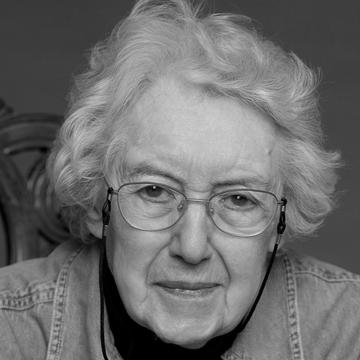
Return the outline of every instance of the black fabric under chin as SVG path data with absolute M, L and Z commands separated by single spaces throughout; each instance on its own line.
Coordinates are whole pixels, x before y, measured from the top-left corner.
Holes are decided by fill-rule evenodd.
M 186 349 L 172 344 L 165 343 L 156 337 L 153 332 L 139 325 L 130 318 L 127 313 L 120 298 L 115 281 L 109 268 L 105 257 L 103 265 L 104 294 L 106 307 L 108 314 L 110 328 L 113 334 L 115 342 L 115 346 L 124 360 L 142 360 L 146 358 L 155 358 L 158 360 L 181 360 L 186 359 L 188 360 L 215 359 L 219 360 L 221 355 L 230 348 L 237 334 L 235 330 L 225 335 L 217 337 L 211 340 L 203 347 L 199 349 L 193 350 Z

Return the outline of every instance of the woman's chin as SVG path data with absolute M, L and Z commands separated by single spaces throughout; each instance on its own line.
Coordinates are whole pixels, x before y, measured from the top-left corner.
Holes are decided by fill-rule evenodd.
M 162 341 L 180 346 L 189 349 L 196 349 L 200 348 L 205 345 L 208 341 L 216 335 L 216 326 L 210 323 L 200 324 L 199 323 L 195 324 L 192 322 L 187 323 L 181 322 L 176 324 L 175 323 L 169 324 L 158 324 L 152 329 L 155 333 Z

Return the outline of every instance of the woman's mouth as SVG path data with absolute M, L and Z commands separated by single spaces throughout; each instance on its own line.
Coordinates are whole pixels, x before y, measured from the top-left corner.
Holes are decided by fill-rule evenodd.
M 213 293 L 219 287 L 219 283 L 209 282 L 197 282 L 175 281 L 162 281 L 154 284 L 158 287 L 163 291 L 169 294 L 177 297 L 188 298 L 200 298 L 205 297 Z

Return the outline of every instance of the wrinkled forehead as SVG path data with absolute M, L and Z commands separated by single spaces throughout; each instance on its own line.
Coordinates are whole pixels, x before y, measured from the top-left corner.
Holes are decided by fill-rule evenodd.
M 125 124 L 125 132 L 128 143 L 134 146 L 142 141 L 146 135 L 152 137 L 155 129 L 159 134 L 162 128 L 166 133 L 169 129 L 176 135 L 181 136 L 187 134 L 193 134 L 200 135 L 207 131 L 214 133 L 219 129 L 228 130 L 229 134 L 219 133 L 228 144 L 231 130 L 243 130 L 257 127 L 255 131 L 258 139 L 275 137 L 276 127 L 271 118 L 266 114 L 238 99 L 228 96 L 221 95 L 213 91 L 209 92 L 208 87 L 198 86 L 174 77 L 161 78 L 139 97 L 128 113 Z M 227 118 L 230 112 L 235 109 L 237 111 L 238 121 L 242 126 L 235 129 Z M 193 136 L 198 140 L 206 139 L 206 136 Z M 151 138 L 153 142 L 160 140 Z M 245 118 L 249 121 L 244 122 Z M 238 136 L 242 135 L 239 131 Z
M 174 177 L 182 178 L 194 182 L 209 180 L 228 174 L 230 178 L 248 177 L 253 179 L 257 177 L 264 179 L 264 182 L 273 182 L 273 171 L 275 167 L 276 137 L 276 130 L 271 120 L 258 111 L 246 105 L 229 98 L 211 96 L 195 88 L 185 86 L 174 81 L 160 81 L 140 99 L 131 112 L 121 136 L 126 139 L 126 151 L 122 153 L 120 172 L 124 177 L 133 168 L 137 168 L 137 173 L 141 173 L 141 166 L 147 169 L 158 168 L 160 173 L 173 173 Z

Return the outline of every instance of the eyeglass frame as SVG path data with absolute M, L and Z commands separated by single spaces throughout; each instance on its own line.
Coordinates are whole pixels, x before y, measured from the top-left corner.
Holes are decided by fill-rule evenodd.
M 226 234 L 236 237 L 253 237 L 262 234 L 271 224 L 275 216 L 277 211 L 275 210 L 268 223 L 263 230 L 251 235 L 238 235 L 221 229 L 216 223 L 212 215 L 211 209 L 209 207 L 211 200 L 215 197 L 222 194 L 233 191 L 249 191 L 268 194 L 274 197 L 276 201 L 276 206 L 280 208 L 280 215 L 277 227 L 277 233 L 280 235 L 285 231 L 285 213 L 287 200 L 284 196 L 279 200 L 275 194 L 269 191 L 265 190 L 249 188 L 236 188 L 215 193 L 211 195 L 206 199 L 189 198 L 182 192 L 168 185 L 156 182 L 149 182 L 142 181 L 138 182 L 127 182 L 120 185 L 116 191 L 111 187 L 108 188 L 108 193 L 106 202 L 108 207 L 111 208 L 111 201 L 112 195 L 119 195 L 120 190 L 124 187 L 130 185 L 140 185 L 144 184 L 158 186 L 169 190 L 182 196 L 185 201 L 185 208 L 177 220 L 173 224 L 163 228 L 146 230 L 136 227 L 127 220 L 122 211 L 118 199 L 117 202 L 120 213 L 125 222 L 131 227 L 137 230 L 151 232 L 163 231 L 171 228 L 177 224 L 186 212 L 189 203 L 201 203 L 205 205 L 207 212 L 207 214 L 217 229 Z

